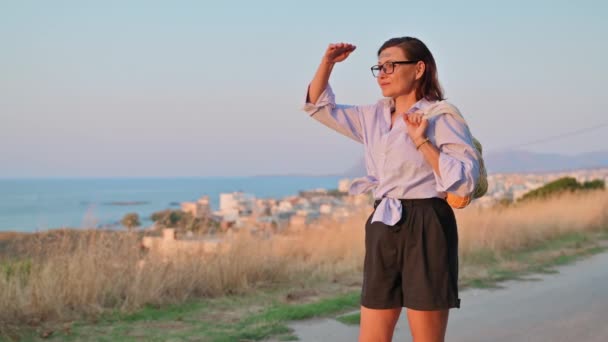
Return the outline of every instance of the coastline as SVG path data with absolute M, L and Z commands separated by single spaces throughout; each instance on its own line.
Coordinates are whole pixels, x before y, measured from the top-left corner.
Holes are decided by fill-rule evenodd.
M 115 178 L 100 179 L 90 178 L 74 179 L 69 178 L 53 179 L 32 179 L 0 180 L 0 186 L 3 190 L 0 196 L 0 231 L 34 231 L 65 227 L 79 227 L 117 224 L 127 212 L 136 212 L 145 226 L 153 223 L 148 218 L 152 213 L 167 209 L 177 209 L 182 202 L 195 200 L 205 195 L 209 195 L 211 209 L 218 210 L 220 203 L 220 194 L 240 191 L 253 194 L 258 198 L 280 198 L 297 194 L 305 189 L 322 188 L 331 189 L 336 188 L 339 177 L 331 176 L 326 177 L 320 176 L 303 177 L 283 176 L 279 177 L 264 176 L 260 177 L 225 177 L 211 178 L 203 177 L 181 178 Z

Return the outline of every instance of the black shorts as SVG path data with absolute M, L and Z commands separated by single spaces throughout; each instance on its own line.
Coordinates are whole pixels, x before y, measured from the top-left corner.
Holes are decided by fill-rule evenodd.
M 365 249 L 364 274 L 361 298 L 361 306 L 373 309 L 383 309 L 405 307 L 417 310 L 438 310 L 461 307 L 458 295 L 458 239 L 457 226 L 453 210 L 445 200 L 438 198 L 401 200 L 403 209 L 402 219 L 392 227 L 380 222 L 371 223 L 372 214 L 368 219 L 365 228 Z M 377 200 L 374 207 L 379 204 Z

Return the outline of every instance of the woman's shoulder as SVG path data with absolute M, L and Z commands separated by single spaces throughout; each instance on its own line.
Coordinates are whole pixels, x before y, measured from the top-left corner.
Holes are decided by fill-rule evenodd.
M 385 110 L 389 112 L 389 113 L 393 111 L 395 106 L 392 98 L 380 98 L 374 103 L 366 105 L 365 106 L 370 116 L 382 115 L 382 114 Z
M 377 116 L 382 114 L 385 109 L 390 110 L 391 106 L 390 102 L 386 99 L 379 99 L 374 103 L 362 104 L 357 106 L 361 115 L 366 118 L 373 118 Z
M 431 121 L 442 120 L 446 120 L 450 121 L 455 120 L 461 122 L 465 122 L 464 118 L 458 107 L 454 104 L 446 100 L 442 100 L 428 101 L 423 111 L 424 115 L 427 119 Z

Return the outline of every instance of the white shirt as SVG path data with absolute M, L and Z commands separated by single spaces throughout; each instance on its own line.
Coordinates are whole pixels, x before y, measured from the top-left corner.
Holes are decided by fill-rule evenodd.
M 439 168 L 441 177 L 438 176 L 407 134 L 406 124 L 400 117 L 391 129 L 391 115 L 392 99 L 382 99 L 371 105 L 341 105 L 335 103 L 335 96 L 329 84 L 315 104 L 305 102 L 303 109 L 315 119 L 338 132 L 358 142 L 363 144 L 367 176 L 356 180 L 352 183 L 349 192 L 356 195 L 373 189 L 374 197 L 381 200 L 372 218 L 372 222 L 380 221 L 388 225 L 394 225 L 401 219 L 402 211 L 401 199 L 430 198 L 434 197 L 445 198 L 447 192 L 460 196 L 467 196 L 473 192 L 479 173 L 479 162 L 465 124 L 449 115 L 441 115 L 430 118 L 426 134 L 432 144 L 439 148 Z M 404 115 L 423 111 L 436 102 L 421 99 L 410 108 Z

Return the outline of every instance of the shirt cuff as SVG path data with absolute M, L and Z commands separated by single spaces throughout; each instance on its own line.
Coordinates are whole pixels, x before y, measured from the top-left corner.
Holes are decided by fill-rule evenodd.
M 473 192 L 475 184 L 474 184 L 473 180 L 465 176 L 465 167 L 461 161 L 444 153 L 439 153 L 439 168 L 441 177 L 435 172 L 433 171 L 437 185 L 435 189 L 439 192 L 449 192 L 462 197 L 468 196 Z
M 335 96 L 329 83 L 319 97 L 315 104 L 308 102 L 308 89 L 307 91 L 304 103 L 302 109 L 310 115 L 312 116 L 321 109 L 326 106 L 330 105 L 335 107 Z

